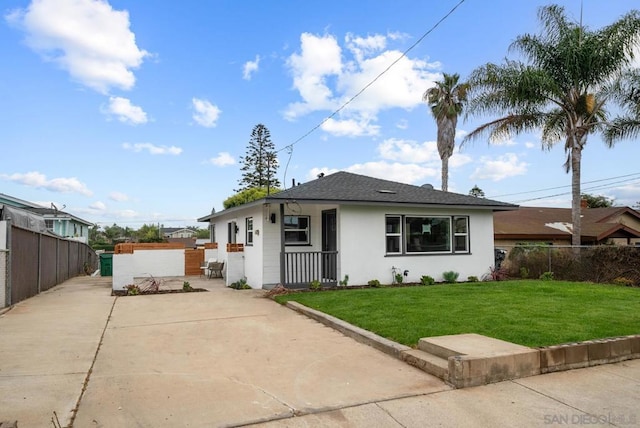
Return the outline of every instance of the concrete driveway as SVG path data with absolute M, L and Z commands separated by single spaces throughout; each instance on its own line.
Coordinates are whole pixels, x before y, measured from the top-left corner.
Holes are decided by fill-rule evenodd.
M 219 281 L 188 277 L 193 287 L 206 287 L 210 292 L 127 297 L 111 297 L 109 278 L 78 277 L 17 305 L 0 317 L 0 420 L 17 420 L 19 427 L 52 427 L 52 418 L 58 418 L 63 426 L 86 427 L 215 427 L 256 425 L 270 427 L 342 426 L 347 427 L 502 426 L 550 426 L 570 423 L 594 426 L 640 426 L 640 360 L 528 378 L 481 387 L 453 390 L 436 378 L 262 297 L 262 290 L 229 290 Z M 174 280 L 173 287 L 181 286 L 183 278 Z

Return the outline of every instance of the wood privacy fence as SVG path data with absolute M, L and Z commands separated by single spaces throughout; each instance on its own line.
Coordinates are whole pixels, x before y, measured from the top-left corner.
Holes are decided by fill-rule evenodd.
M 8 235 L 8 264 L 5 289 L 5 302 L 0 302 L 0 307 L 12 305 L 37 294 L 78 275 L 86 275 L 85 271 L 94 272 L 98 266 L 98 256 L 88 245 L 81 242 L 60 238 L 46 234 L 11 226 Z

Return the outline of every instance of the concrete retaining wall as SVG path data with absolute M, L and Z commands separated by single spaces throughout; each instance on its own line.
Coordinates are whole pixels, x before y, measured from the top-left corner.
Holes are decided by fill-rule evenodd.
M 627 336 L 574 343 L 538 348 L 540 353 L 540 373 L 546 373 L 567 370 L 617 362 L 630 359 L 635 359 L 640 358 L 640 335 Z

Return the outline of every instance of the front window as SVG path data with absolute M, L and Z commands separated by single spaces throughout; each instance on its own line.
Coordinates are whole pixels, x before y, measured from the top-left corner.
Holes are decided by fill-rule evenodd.
M 45 225 L 48 230 L 53 231 L 53 220 L 45 220 Z
M 407 216 L 405 219 L 406 229 L 406 249 L 407 253 L 442 252 L 451 252 L 450 224 L 451 221 L 449 217 L 411 217 Z
M 469 218 L 465 216 L 431 216 L 399 215 L 387 215 L 386 220 L 385 240 L 386 244 L 386 254 L 423 254 L 446 253 L 469 253 Z
M 310 242 L 309 230 L 310 220 L 310 216 L 284 216 L 285 240 L 285 245 L 308 245 Z
M 250 218 L 246 218 L 246 242 L 245 240 L 246 245 L 253 245 L 253 233 L 254 235 L 253 226 L 253 221 L 252 217 L 248 217 Z

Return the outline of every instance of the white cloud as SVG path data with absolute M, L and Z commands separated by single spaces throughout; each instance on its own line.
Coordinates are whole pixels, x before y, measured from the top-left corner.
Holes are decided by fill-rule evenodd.
M 104 203 L 100 201 L 97 201 L 89 205 L 89 209 L 93 212 L 102 212 L 106 211 L 107 207 Z
M 226 166 L 233 165 L 236 163 L 234 158 L 227 152 L 220 152 L 217 156 L 210 159 L 209 162 L 210 163 L 214 165 L 223 167 Z
M 377 148 L 381 158 L 388 160 L 410 163 L 431 163 L 440 162 L 439 156 L 437 150 L 437 143 L 432 141 L 419 143 L 412 140 L 404 140 L 392 138 L 384 141 Z
M 123 143 L 122 146 L 125 150 L 129 150 L 135 152 L 140 152 L 144 150 L 148 151 L 151 155 L 162 155 L 166 154 L 173 155 L 178 155 L 182 153 L 182 149 L 178 147 L 174 146 L 157 146 L 150 143 L 137 143 L 133 144 L 127 143 Z
M 217 121 L 220 115 L 221 111 L 216 105 L 214 105 L 209 101 L 204 99 L 192 98 L 192 106 L 195 111 L 192 116 L 195 121 L 200 125 L 206 127 L 214 127 L 217 125 Z
M 526 148 L 531 149 L 536 147 L 536 144 L 532 142 L 526 142 L 524 143 Z
M 103 111 L 105 113 L 111 115 L 115 115 L 121 122 L 135 125 L 147 123 L 148 119 L 146 114 L 141 107 L 133 105 L 129 99 L 120 97 L 110 97 L 108 108 Z
M 318 36 L 308 33 L 303 33 L 300 38 L 301 44 L 301 54 L 295 53 L 287 59 L 287 64 L 293 75 L 293 86 L 299 92 L 304 102 L 290 104 L 284 116 L 289 119 L 294 119 L 315 110 L 325 110 L 337 107 L 336 102 L 331 99 L 333 95 L 326 82 L 327 77 L 340 74 L 342 69 L 341 50 L 335 37 L 330 35 Z
M 109 199 L 114 200 L 112 201 L 123 202 L 128 201 L 129 199 L 128 195 L 125 194 L 120 192 L 112 191 L 114 192 L 109 193 Z
M 484 156 L 480 158 L 481 166 L 477 168 L 471 176 L 472 179 L 489 179 L 493 181 L 499 181 L 513 176 L 524 175 L 527 171 L 528 164 L 519 160 L 516 154 L 512 153 L 508 153 L 494 159 L 488 156 Z
M 396 108 L 411 109 L 422 103 L 422 95 L 441 75 L 434 71 L 440 64 L 404 57 L 400 51 L 387 48 L 388 42 L 401 39 L 396 35 L 383 35 L 377 34 L 364 37 L 348 34 L 345 38 L 345 52 L 340 46 L 335 36 L 326 34 L 321 36 L 303 32 L 300 39 L 300 51 L 291 55 L 288 59 L 287 64 L 293 76 L 293 87 L 299 94 L 302 100 L 290 104 L 284 113 L 285 119 L 292 120 L 314 111 L 334 111 L 371 83 L 369 87 L 346 106 L 332 124 L 323 128 L 326 132 L 337 135 L 343 135 L 350 130 L 352 136 L 366 136 L 371 135 L 370 131 L 364 133 L 361 126 L 330 126 L 335 124 L 344 122 L 349 125 L 367 122 L 369 127 L 376 122 L 378 113 L 383 110 Z M 393 67 L 387 68 L 397 60 Z M 377 77 L 386 70 L 382 76 Z
M 460 167 L 473 161 L 473 158 L 467 155 L 461 154 L 460 152 L 456 151 L 449 159 L 449 169 L 454 169 Z
M 421 185 L 429 178 L 438 176 L 439 170 L 414 164 L 409 164 L 397 162 L 376 161 L 352 165 L 343 169 L 343 170 L 354 173 L 383 179 L 411 184 Z M 326 175 L 339 171 L 337 169 L 321 168 L 313 168 L 308 175 L 309 180 L 317 178 L 318 173 L 323 173 Z
M 499 139 L 493 140 L 491 141 L 491 145 L 496 146 L 513 146 L 517 145 L 517 142 L 510 138 L 506 138 L 508 139 Z
M 400 129 L 404 130 L 408 129 L 409 125 L 408 121 L 405 119 L 401 119 L 396 123 L 396 127 Z
M 26 44 L 48 60 L 54 62 L 69 73 L 73 79 L 101 93 L 107 93 L 111 87 L 130 90 L 135 84 L 135 77 L 132 70 L 140 66 L 143 59 L 150 54 L 136 45 L 135 35 L 130 29 L 129 13 L 125 10 L 119 11 L 112 8 L 106 0 L 35 0 L 25 9 L 17 9 L 5 16 L 7 21 L 26 32 Z
M 359 120 L 350 119 L 342 120 L 337 120 L 330 118 L 321 125 L 321 129 L 333 135 L 338 136 L 360 137 L 361 136 L 374 136 L 379 135 L 380 126 L 372 124 L 364 118 L 360 118 Z
M 5 174 L 0 175 L 3 179 L 25 185 L 30 187 L 41 188 L 54 192 L 65 193 L 78 193 L 87 196 L 92 196 L 93 192 L 88 189 L 86 185 L 74 177 L 68 178 L 59 178 L 49 179 L 43 174 L 35 171 L 24 174 L 17 173 L 9 175 Z
M 243 69 L 243 79 L 247 80 L 251 80 L 252 76 L 252 74 L 258 71 L 259 69 L 260 56 L 256 54 L 256 57 L 254 61 L 248 61 L 244 64 Z

